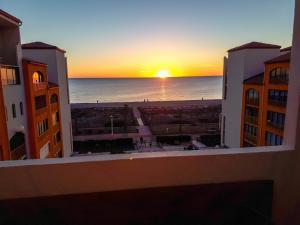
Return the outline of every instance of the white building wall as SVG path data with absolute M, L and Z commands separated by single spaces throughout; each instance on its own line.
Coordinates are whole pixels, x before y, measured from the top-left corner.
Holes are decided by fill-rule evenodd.
M 264 71 L 264 62 L 281 54 L 279 49 L 246 49 L 238 51 L 232 52 L 228 54 L 227 64 L 225 68 L 227 68 L 227 95 L 225 100 L 223 97 L 222 105 L 222 136 L 222 143 L 227 146 L 232 148 L 235 147 L 240 147 L 240 140 L 241 120 L 242 108 L 243 86 L 243 81 L 248 78 Z M 225 130 L 223 121 L 225 117 Z M 223 82 L 223 90 L 225 84 Z M 225 131 L 225 136 L 223 133 Z
M 24 57 L 30 58 L 37 61 L 45 63 L 49 66 L 47 68 L 48 78 L 49 82 L 52 82 L 58 84 L 60 89 L 60 102 L 61 116 L 62 130 L 62 134 L 64 149 L 64 156 L 66 157 L 70 156 L 73 151 L 72 127 L 71 118 L 71 113 L 69 99 L 68 73 L 67 68 L 67 60 L 63 52 L 53 49 L 23 49 L 23 53 Z
M 6 49 L 6 51 L 10 53 L 10 57 L 6 58 L 6 56 L 9 54 L 3 55 L 3 62 L 8 64 L 10 66 L 19 66 L 20 81 L 20 85 L 3 85 L 3 94 L 6 113 L 8 137 L 10 139 L 17 132 L 23 132 L 25 136 L 25 144 L 28 157 L 29 155 L 29 136 L 27 116 L 27 107 L 25 93 L 24 81 L 22 69 L 22 53 L 20 41 L 20 34 L 19 27 L 16 27 L 9 32 L 9 34 L 2 38 L 2 44 L 7 43 L 7 39 L 9 39 L 9 46 L 5 45 L 6 48 L 10 46 L 10 50 Z M 12 108 L 12 104 L 15 104 L 16 112 L 16 118 L 13 118 Z M 20 105 L 21 101 L 23 105 L 23 115 L 21 115 Z

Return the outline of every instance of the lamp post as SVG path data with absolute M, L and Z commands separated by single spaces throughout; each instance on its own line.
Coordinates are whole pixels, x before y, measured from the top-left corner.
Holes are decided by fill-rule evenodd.
M 114 133 L 113 126 L 113 115 L 110 116 L 111 122 L 111 135 L 115 134 Z

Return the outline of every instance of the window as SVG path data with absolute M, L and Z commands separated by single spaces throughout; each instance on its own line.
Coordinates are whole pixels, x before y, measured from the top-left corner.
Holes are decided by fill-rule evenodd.
M 254 107 L 246 106 L 245 111 L 245 122 L 247 122 L 257 124 L 258 122 L 259 111 L 258 109 Z
M 35 99 L 35 108 L 36 110 L 46 107 L 46 96 L 44 95 L 40 95 L 42 96 L 36 96 Z
M 32 77 L 33 79 L 33 83 L 36 84 L 40 83 L 45 82 L 44 76 L 41 72 L 37 71 L 39 72 L 34 72 Z
M 244 127 L 244 138 L 248 140 L 256 142 L 257 137 L 258 133 L 257 131 L 257 127 L 251 125 L 245 124 Z
M 287 83 L 288 81 L 289 69 L 287 68 L 280 67 L 278 68 L 273 69 L 270 73 L 270 83 Z
M 58 111 L 52 114 L 53 127 L 54 126 L 59 123 L 59 112 Z
M 13 118 L 16 118 L 16 109 L 15 104 L 12 104 L 12 112 Z
M 266 132 L 266 144 L 269 145 L 273 146 L 282 145 L 283 141 L 283 137 L 276 135 L 270 132 Z
M 51 104 L 56 103 L 58 102 L 58 98 L 57 94 L 53 94 L 52 96 L 51 94 L 51 99 L 50 100 Z
M 276 112 L 268 111 L 267 114 L 267 125 L 273 127 L 280 129 L 283 129 L 284 128 L 285 118 L 285 114 Z
M 268 95 L 268 103 L 271 105 L 282 106 L 286 106 L 287 100 L 288 91 L 286 90 L 280 90 L 270 89 Z
M 45 119 L 37 123 L 37 128 L 39 136 L 40 136 L 45 133 L 48 129 L 48 119 Z
M 59 143 L 61 140 L 61 134 L 59 130 L 54 136 L 54 139 L 55 143 Z
M 20 114 L 23 115 L 23 104 L 24 103 L 20 102 Z
M 20 82 L 19 71 L 17 67 L 1 66 L 0 72 L 1 74 L 2 85 L 16 85 L 20 84 Z
M 246 93 L 246 103 L 253 105 L 259 105 L 259 92 L 254 89 L 249 89 Z

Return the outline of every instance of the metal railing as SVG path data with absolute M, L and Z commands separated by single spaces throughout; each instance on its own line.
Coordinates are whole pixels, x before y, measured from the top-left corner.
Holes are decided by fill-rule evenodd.
M 244 121 L 245 119 L 245 122 L 257 125 L 258 123 L 258 117 L 254 116 L 252 116 L 246 115 Z

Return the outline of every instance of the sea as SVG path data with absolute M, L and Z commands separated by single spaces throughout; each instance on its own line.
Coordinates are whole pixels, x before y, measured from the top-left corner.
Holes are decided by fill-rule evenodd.
M 70 99 L 71 103 L 82 103 L 111 102 L 129 102 L 152 101 L 171 101 L 182 100 L 221 99 L 222 95 L 222 76 L 202 76 L 198 77 L 163 78 L 70 78 L 69 81 Z

